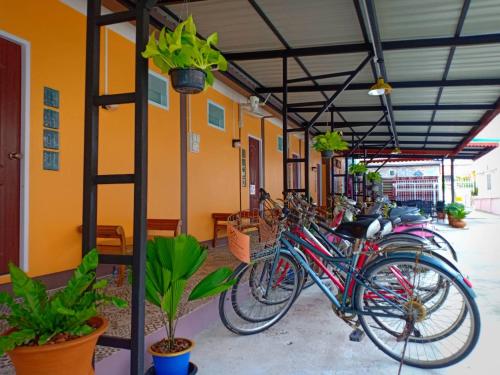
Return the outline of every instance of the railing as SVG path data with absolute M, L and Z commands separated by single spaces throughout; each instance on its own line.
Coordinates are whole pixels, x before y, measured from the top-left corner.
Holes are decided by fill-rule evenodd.
M 407 178 L 395 178 L 393 181 L 393 195 L 395 200 L 403 202 L 413 200 L 419 200 L 431 202 L 435 205 L 437 201 L 438 197 L 439 186 L 437 177 L 411 177 Z

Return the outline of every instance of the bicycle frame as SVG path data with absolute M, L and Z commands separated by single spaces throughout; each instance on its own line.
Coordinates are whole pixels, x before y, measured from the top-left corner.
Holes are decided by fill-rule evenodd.
M 334 257 L 327 255 L 315 248 L 315 246 L 292 233 L 288 231 L 283 233 L 281 240 L 282 247 L 281 251 L 285 250 L 296 260 L 320 288 L 334 306 L 342 312 L 352 313 L 382 317 L 400 318 L 404 319 L 404 311 L 400 304 L 393 303 L 394 299 L 403 299 L 402 295 L 385 288 L 381 288 L 384 293 L 374 289 L 364 278 L 353 265 L 358 264 L 361 253 L 350 257 Z M 369 312 L 356 310 L 348 301 L 353 291 L 351 284 L 354 286 L 357 284 L 363 284 L 371 293 L 370 298 L 381 298 L 395 309 L 402 312 L 403 316 L 389 313 L 379 313 L 372 311 Z M 322 281 L 309 264 L 298 248 L 293 246 L 291 242 L 298 244 L 310 255 L 314 263 L 324 270 L 326 268 L 320 258 L 347 275 L 345 285 L 328 270 L 326 273 L 331 281 L 336 285 L 340 285 L 339 289 L 342 294 L 341 302 Z M 399 277 L 404 277 L 400 272 L 396 280 L 400 281 Z M 365 243 L 361 243 L 362 249 Z M 405 292 L 406 288 L 402 287 Z

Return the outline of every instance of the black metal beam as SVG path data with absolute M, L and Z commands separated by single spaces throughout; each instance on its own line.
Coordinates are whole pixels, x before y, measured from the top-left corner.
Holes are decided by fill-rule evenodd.
M 424 110 L 428 111 L 433 110 L 488 110 L 495 109 L 495 104 L 468 104 L 446 105 L 439 105 L 432 104 L 428 105 L 394 105 L 393 110 L 417 111 Z M 345 112 L 384 111 L 386 109 L 382 106 L 353 106 L 339 107 L 333 106 L 326 110 L 328 111 Z M 319 107 L 311 107 L 305 108 L 289 107 L 287 112 L 298 113 L 316 113 L 322 109 Z
M 285 194 L 289 191 L 288 180 L 288 166 L 287 162 L 288 156 L 288 120 L 287 122 L 288 114 L 288 108 L 287 104 L 288 96 L 288 62 L 286 56 L 282 60 L 282 82 L 284 89 L 282 95 L 283 104 L 282 109 L 282 122 L 283 130 L 282 134 L 283 140 L 283 158 L 282 162 L 283 174 L 283 193 Z
M 362 135 L 362 136 L 352 148 L 348 154 L 347 157 L 352 155 L 354 152 L 371 133 L 372 135 L 373 130 L 381 123 L 384 118 L 385 120 L 386 115 L 384 114 L 367 132 L 363 134 Z M 343 133 L 343 136 L 348 136 L 353 134 Z
M 348 78 L 343 84 L 341 89 L 337 90 L 325 103 L 316 113 L 313 117 L 309 122 L 307 127 L 309 128 L 315 124 L 318 119 L 324 112 L 328 110 L 329 106 L 331 106 L 336 99 L 352 82 L 359 73 L 366 65 L 372 57 L 370 53 L 358 66 L 352 74 Z
M 433 144 L 446 145 L 456 145 L 460 142 L 450 141 L 428 141 L 429 145 Z M 424 141 L 399 141 L 400 144 L 415 145 L 423 145 Z M 369 141 L 365 141 L 364 144 L 365 147 L 369 147 L 371 145 L 377 145 L 382 144 L 387 141 L 384 140 L 380 141 L 375 141 L 371 142 Z
M 500 78 L 477 78 L 475 79 L 435 80 L 405 81 L 389 82 L 394 89 L 405 88 L 422 88 L 445 87 L 462 87 L 485 86 L 500 86 Z M 341 89 L 343 85 L 341 84 L 324 84 L 322 85 L 297 85 L 289 87 L 289 92 L 313 92 L 321 90 L 330 91 L 335 91 Z M 358 90 L 367 91 L 373 84 L 373 82 L 365 82 L 363 83 L 352 83 L 347 90 Z M 282 87 L 278 86 L 272 86 L 268 87 L 260 87 L 256 88 L 256 93 L 278 93 L 282 91 Z M 317 105 L 321 103 L 317 101 L 315 102 L 295 103 L 289 105 Z
M 375 124 L 366 132 L 361 133 L 357 133 L 357 135 L 364 137 L 368 135 L 375 136 L 384 136 L 388 137 L 392 135 L 391 133 L 387 132 L 372 132 L 374 127 L 382 124 Z M 463 137 L 467 135 L 467 133 L 457 133 L 435 132 L 431 134 L 431 137 L 442 137 L 446 138 Z M 427 133 L 423 132 L 419 133 L 420 132 L 398 132 L 399 137 L 411 136 L 418 137 L 425 137 Z M 354 133 L 342 131 L 343 135 L 347 137 L 351 136 Z M 424 144 L 424 140 L 420 142 Z
M 311 76 L 292 79 L 289 80 L 288 83 L 306 82 L 307 81 L 323 79 L 339 77 L 347 76 L 353 74 L 353 71 L 343 71 L 345 72 L 340 72 L 325 74 Z
M 463 27 L 470 5 L 470 0 L 464 0 L 461 12 L 455 33 L 455 37 L 459 37 Z M 448 76 L 452 61 L 456 50 L 456 46 L 450 47 L 450 49 L 442 78 L 443 81 L 446 81 Z M 431 125 L 429 125 L 424 145 L 424 149 L 431 131 L 432 127 L 432 123 L 435 119 L 437 111 L 434 110 L 431 117 Z M 440 85 L 438 92 L 435 103 L 437 105 L 441 104 L 440 103 L 444 87 Z
M 434 121 L 432 126 L 445 126 L 449 127 L 468 126 L 478 126 L 481 122 L 473 121 Z M 335 129 L 343 128 L 356 127 L 364 127 L 373 125 L 373 121 L 368 121 L 364 122 L 335 122 Z M 428 121 L 398 121 L 397 126 L 414 127 L 424 127 L 428 126 L 432 123 Z M 329 127 L 331 123 L 327 122 L 316 122 L 315 127 Z M 379 125 L 387 125 L 389 122 L 383 122 Z
M 227 53 L 225 55 L 227 59 L 232 61 L 245 60 L 252 60 L 271 59 L 287 57 L 328 55 L 350 53 L 358 53 L 371 51 L 371 47 L 369 43 L 352 43 L 350 44 L 321 46 L 317 47 L 313 47 L 293 48 L 289 50 L 284 49 Z M 393 41 L 382 41 L 382 47 L 385 51 L 421 48 L 442 47 L 453 47 L 492 44 L 496 44 L 500 43 L 500 32 L 493 34 L 488 34 L 457 37 L 430 38 Z

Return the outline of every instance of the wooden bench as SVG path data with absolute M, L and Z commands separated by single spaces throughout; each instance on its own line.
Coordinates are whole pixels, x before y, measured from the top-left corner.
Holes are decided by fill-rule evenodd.
M 114 255 L 118 254 L 123 255 L 130 255 L 132 252 L 132 246 L 127 243 L 124 228 L 120 225 L 98 225 L 96 229 L 96 248 L 100 254 L 110 254 Z M 119 286 L 123 285 L 125 279 L 126 269 L 126 265 L 118 265 L 118 274 L 116 284 Z M 77 231 L 82 232 L 82 226 L 79 226 Z M 99 239 L 107 239 L 104 241 L 99 241 Z
M 182 221 L 179 219 L 147 219 L 147 223 L 148 237 L 152 237 L 152 232 L 172 232 L 174 237 L 180 234 L 181 232 Z
M 219 230 L 225 230 L 226 228 L 228 217 L 232 215 L 231 213 L 212 213 L 213 225 L 213 234 L 212 247 L 215 248 L 218 237 Z

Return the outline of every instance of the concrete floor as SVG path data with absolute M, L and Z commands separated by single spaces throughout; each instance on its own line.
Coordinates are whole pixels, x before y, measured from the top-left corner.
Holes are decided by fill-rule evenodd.
M 360 343 L 349 342 L 348 336 L 351 330 L 333 314 L 327 300 L 316 286 L 303 293 L 295 305 L 283 320 L 266 332 L 247 337 L 232 335 L 219 321 L 195 337 L 196 346 L 191 358 L 200 368 L 199 372 L 205 375 L 221 375 L 232 374 L 245 375 L 276 374 L 299 375 L 398 374 L 398 364 L 376 348 L 367 337 Z M 465 360 L 450 368 L 431 371 L 426 371 L 408 367 L 403 368 L 402 374 L 495 374 L 499 373 L 500 298 L 500 242 L 495 235 L 500 235 L 500 217 L 482 213 L 474 212 L 467 220 L 469 228 L 462 230 L 453 229 L 447 226 L 438 224 L 437 228 L 452 242 L 458 253 L 459 263 L 465 274 L 469 275 L 478 297 L 482 321 L 482 331 L 480 340 L 474 352 Z

